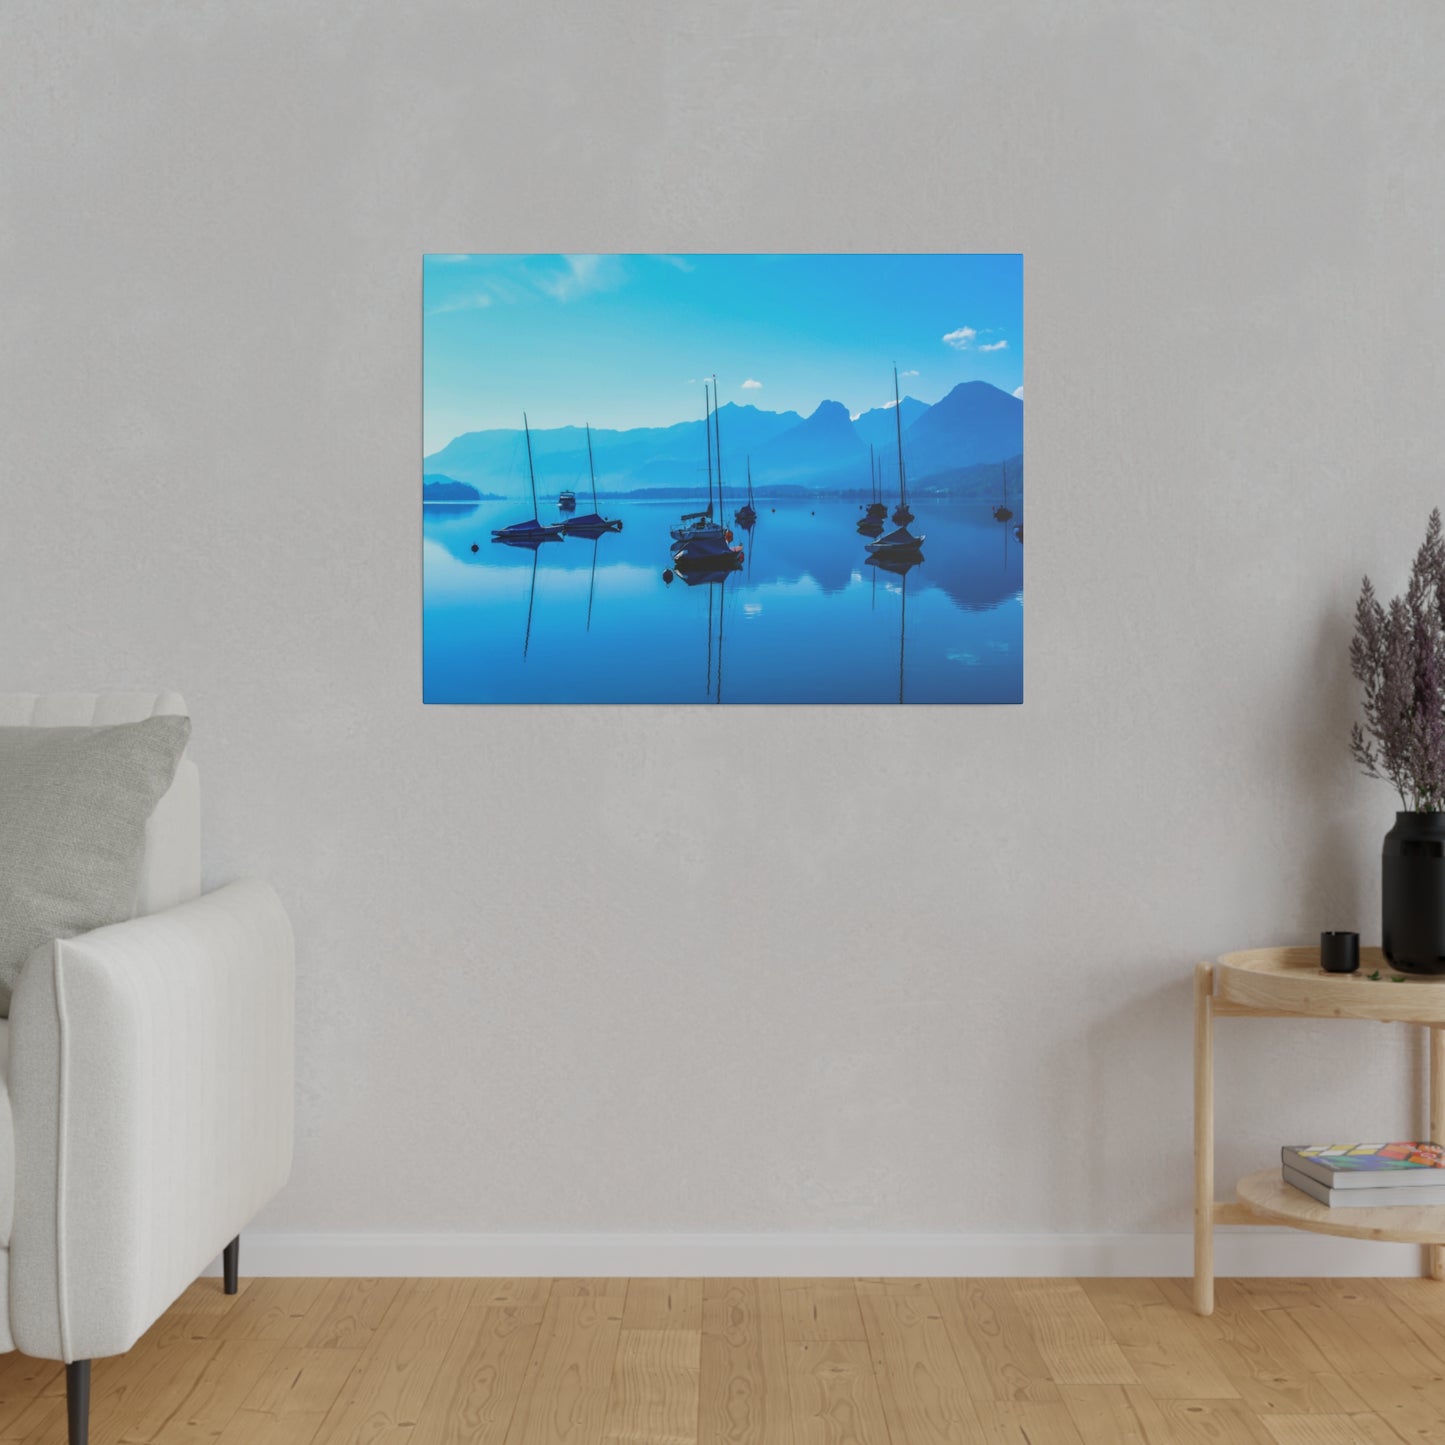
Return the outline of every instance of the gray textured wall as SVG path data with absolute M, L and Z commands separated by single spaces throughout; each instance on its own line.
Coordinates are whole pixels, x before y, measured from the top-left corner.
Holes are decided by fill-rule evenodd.
M 301 948 L 301 1093 L 296 1178 L 267 1219 L 288 1227 L 509 1229 L 1180 1229 L 1187 1222 L 1189 964 L 1232 945 L 1301 939 L 1324 925 L 1376 931 L 1378 846 L 1393 800 L 1349 768 L 1348 617 L 1361 571 L 1396 589 L 1440 486 L 1445 10 L 1433 3 L 598 4 L 175 4 L 10 0 L 0 11 L 0 674 L 6 688 L 173 685 L 192 703 L 207 802 L 208 878 L 267 874 L 294 910 Z M 419 294 L 423 251 L 566 249 L 1004 249 L 1026 254 L 1029 523 L 1026 704 L 1020 709 L 425 710 L 420 703 Z M 1268 1160 L 1281 1139 L 1409 1128 L 1419 1050 L 1376 1026 L 1235 1024 L 1223 1042 L 1221 1177 Z

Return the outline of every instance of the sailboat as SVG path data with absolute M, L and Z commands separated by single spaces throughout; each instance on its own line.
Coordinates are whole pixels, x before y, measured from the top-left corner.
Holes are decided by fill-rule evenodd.
M 586 424 L 586 429 L 593 512 L 569 519 L 560 524 L 563 532 L 567 535 L 597 536 L 608 531 L 620 531 L 623 525 L 621 519 L 606 519 L 598 513 L 595 480 L 595 470 L 590 433 L 590 424 Z M 571 504 L 575 507 L 575 496 Z
M 683 516 L 683 522 L 693 521 L 693 526 L 673 530 L 672 552 L 674 565 L 679 571 L 733 569 L 743 564 L 744 556 L 742 548 L 732 546 L 732 532 L 713 521 L 712 480 L 712 456 L 710 451 L 708 471 L 709 487 L 707 507 L 704 512 Z M 713 441 L 717 448 L 719 511 L 721 509 L 721 459 L 719 419 L 716 404 L 716 380 L 714 376 L 713 403 L 711 415 Z
M 899 524 L 895 530 L 867 544 L 866 550 L 877 560 L 893 559 L 901 563 L 922 560 L 921 550 L 925 537 L 912 535 L 907 525 L 915 515 L 907 508 L 904 469 L 901 445 L 901 409 L 897 403 L 897 374 L 895 365 L 895 419 L 897 427 L 900 493 L 900 506 L 893 512 L 893 521 Z
M 881 521 L 887 514 L 887 508 L 881 497 L 882 492 L 881 479 L 881 458 L 875 462 L 874 446 L 870 442 L 870 494 L 872 499 L 866 510 L 866 517 L 871 520 Z
M 914 515 L 909 508 L 907 502 L 905 472 L 902 452 L 901 431 L 901 405 L 899 396 L 897 370 L 895 364 L 895 419 L 897 434 L 898 464 L 899 470 L 900 502 L 892 515 L 893 522 L 904 527 L 914 519 Z
M 879 537 L 883 529 L 883 522 L 887 509 L 880 499 L 879 481 L 873 446 L 870 442 L 870 495 L 872 499 L 866 509 L 865 515 L 857 524 L 857 531 L 862 535 L 873 538 Z
M 754 503 L 753 485 L 751 481 L 750 460 L 750 455 L 747 460 L 747 499 L 743 506 L 739 508 L 735 514 L 735 521 L 746 530 L 751 529 L 757 520 L 757 515 Z
M 1000 463 L 1003 476 L 1003 505 L 993 508 L 993 516 L 995 520 L 1004 523 L 1012 520 L 1014 514 L 1008 505 L 1007 468 L 1005 463 Z
M 712 495 L 712 414 L 708 387 L 705 381 L 705 445 L 708 475 L 708 499 L 706 509 L 695 513 L 683 514 L 680 520 L 681 524 L 671 529 L 671 539 L 676 543 L 709 530 L 715 531 L 721 536 L 723 528 L 713 520 Z
M 492 530 L 493 541 L 516 546 L 535 547 L 546 541 L 562 541 L 561 524 L 541 524 L 537 515 L 536 484 L 528 421 L 524 412 L 524 430 L 526 434 L 529 475 L 533 505 L 532 519 L 512 524 L 508 527 Z

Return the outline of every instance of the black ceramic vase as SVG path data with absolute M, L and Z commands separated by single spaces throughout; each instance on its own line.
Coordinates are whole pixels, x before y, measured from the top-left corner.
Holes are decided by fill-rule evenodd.
M 1385 835 L 1382 860 L 1383 952 L 1394 968 L 1404 974 L 1445 974 L 1445 812 L 1397 812 L 1395 826 Z

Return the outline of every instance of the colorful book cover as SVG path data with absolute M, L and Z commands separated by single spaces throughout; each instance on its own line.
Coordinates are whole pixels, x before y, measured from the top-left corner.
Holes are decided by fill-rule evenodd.
M 1394 1142 L 1385 1143 L 1290 1146 L 1288 1152 L 1338 1173 L 1391 1172 L 1431 1169 L 1445 1169 L 1445 1152 L 1440 1145 L 1430 1142 Z

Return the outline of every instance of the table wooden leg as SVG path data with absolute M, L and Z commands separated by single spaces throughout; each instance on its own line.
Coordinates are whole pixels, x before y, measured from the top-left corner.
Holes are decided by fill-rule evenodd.
M 1197 1314 L 1212 1315 L 1214 1304 L 1213 1219 L 1214 1185 L 1213 1050 L 1212 966 L 1208 963 L 1198 963 L 1194 977 L 1194 1300 Z
M 1430 1139 L 1438 1143 L 1445 1134 L 1445 1029 L 1437 1025 L 1427 1027 L 1429 1043 L 1429 1119 Z M 1445 1280 L 1445 1246 L 1427 1245 L 1428 1276 L 1436 1280 Z

